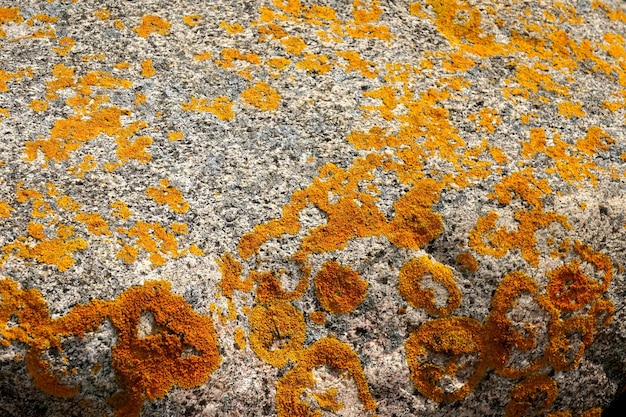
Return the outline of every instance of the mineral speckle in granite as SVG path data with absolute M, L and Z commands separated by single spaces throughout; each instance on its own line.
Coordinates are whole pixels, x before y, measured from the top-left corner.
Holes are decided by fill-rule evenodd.
M 0 0 L 0 416 L 334 416 L 547 415 L 553 417 L 599 417 L 626 385 L 626 9 L 620 1 L 357 0 L 169 1 Z

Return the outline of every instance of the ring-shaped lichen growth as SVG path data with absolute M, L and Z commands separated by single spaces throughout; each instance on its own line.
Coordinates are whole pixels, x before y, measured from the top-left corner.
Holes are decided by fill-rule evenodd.
M 454 275 L 452 269 L 445 265 L 433 260 L 424 255 L 416 259 L 412 259 L 405 263 L 400 270 L 398 288 L 400 293 L 407 301 L 412 306 L 416 308 L 423 308 L 430 314 L 434 316 L 446 316 L 459 307 L 461 300 L 461 293 L 454 279 Z M 429 275 L 434 282 L 442 284 L 446 289 L 448 296 L 444 306 L 438 308 L 433 289 L 423 287 L 423 282 Z
M 478 321 L 465 317 L 447 317 L 433 320 L 424 324 L 411 334 L 405 343 L 406 355 L 412 381 L 415 387 L 420 393 L 428 398 L 438 402 L 446 401 L 450 402 L 460 400 L 469 394 L 481 380 L 487 370 L 486 352 L 484 341 L 483 327 Z M 444 355 L 447 359 L 443 366 L 433 363 L 439 355 Z M 454 390 L 450 390 L 446 381 L 452 379 L 459 384 L 453 384 Z

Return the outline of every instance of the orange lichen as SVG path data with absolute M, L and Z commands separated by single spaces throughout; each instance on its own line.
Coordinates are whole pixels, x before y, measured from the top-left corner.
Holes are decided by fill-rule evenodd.
M 477 271 L 479 267 L 479 263 L 475 258 L 470 252 L 463 252 L 457 256 L 456 261 L 459 266 L 470 273 L 473 273 Z
M 14 210 L 7 202 L 1 201 L 0 202 L 0 218 L 8 218 L 13 210 Z
M 169 132 L 168 133 L 168 139 L 171 141 L 179 141 L 183 139 L 184 135 L 184 133 L 180 131 L 171 131 Z
M 266 61 L 266 64 L 270 66 L 279 70 L 284 70 L 287 66 L 291 64 L 291 62 L 289 59 L 281 57 L 272 57 Z
M 141 24 L 133 29 L 140 37 L 146 38 L 154 33 L 161 35 L 168 35 L 170 31 L 171 24 L 164 19 L 156 15 L 143 15 Z
M 58 43 L 59 47 L 53 47 L 52 50 L 61 56 L 66 56 L 71 50 L 75 44 L 75 40 L 69 37 L 63 37 L 59 39 L 58 38 Z
M 183 16 L 183 23 L 189 26 L 190 27 L 194 27 L 201 23 L 202 17 L 201 15 L 197 14 L 190 14 L 192 15 L 187 15 Z
M 510 400 L 504 410 L 505 417 L 520 417 L 526 415 L 529 411 L 536 415 L 549 408 L 551 404 L 555 401 L 558 389 L 556 381 L 546 375 L 541 374 L 528 377 L 517 384 L 509 394 Z
M 157 71 L 154 69 L 152 59 L 146 59 L 141 62 L 141 76 L 146 77 L 151 77 L 157 74 Z
M 228 97 L 222 96 L 217 96 L 210 104 L 207 98 L 201 98 L 191 97 L 189 103 L 185 103 L 181 104 L 181 108 L 186 111 L 209 112 L 215 115 L 219 120 L 231 120 L 236 116 L 232 110 L 233 104 Z
M 335 413 L 339 411 L 344 407 L 343 403 L 339 403 L 336 399 L 338 392 L 337 388 L 333 387 L 322 393 L 313 393 L 313 396 L 322 410 L 325 410 L 335 412 Z
M 255 306 L 250 314 L 250 346 L 259 357 L 270 365 L 280 368 L 286 365 L 289 360 L 296 361 L 297 353 L 302 349 L 306 335 L 306 327 L 302 313 L 290 304 L 278 302 L 266 306 L 260 305 Z
M 357 308 L 359 304 L 363 302 L 367 294 L 368 282 L 360 278 L 359 274 L 347 266 L 343 266 L 334 261 L 328 261 L 323 266 L 314 279 L 315 288 L 317 297 L 324 309 L 334 314 L 343 314 L 348 313 Z
M 241 96 L 244 102 L 263 111 L 272 111 L 277 109 L 280 104 L 281 97 L 277 91 L 266 83 L 264 82 L 258 82 L 257 84 L 241 93 Z
M 354 51 L 341 51 L 336 53 L 336 55 L 348 61 L 348 65 L 345 66 L 345 69 L 349 72 L 357 71 L 367 78 L 374 78 L 379 74 L 375 70 L 376 66 L 374 62 L 368 61 L 363 60 L 360 56 L 358 52 Z
M 309 312 L 309 317 L 314 323 L 322 325 L 326 323 L 326 313 L 322 311 L 314 311 L 310 313 Z
M 95 17 L 103 21 L 105 21 L 109 19 L 110 15 L 110 11 L 106 9 L 100 9 L 96 11 L 95 10 L 94 15 Z
M 332 65 L 329 62 L 329 58 L 325 55 L 321 55 L 309 54 L 305 53 L 303 59 L 296 63 L 296 68 L 312 72 L 318 74 L 324 74 L 328 72 L 332 69 Z
M 567 118 L 570 118 L 574 116 L 579 117 L 583 117 L 587 114 L 582 110 L 582 102 L 575 103 L 568 101 L 563 102 L 559 103 L 559 108 L 558 113 Z
M 162 179 L 159 183 L 159 187 L 148 187 L 146 190 L 146 195 L 161 205 L 167 204 L 171 210 L 181 214 L 186 213 L 189 209 L 189 203 L 184 200 L 182 192 L 175 187 L 170 185 L 169 179 Z
M 411 379 L 416 389 L 423 395 L 435 401 L 457 401 L 467 396 L 481 380 L 487 370 L 486 351 L 482 325 L 475 320 L 465 317 L 451 317 L 432 320 L 424 324 L 411 334 L 405 343 L 407 361 L 411 372 Z M 454 391 L 450 391 L 448 387 L 443 386 L 447 378 L 453 378 L 456 382 Z M 438 355 L 445 355 L 444 365 L 433 363 Z M 435 355 L 433 360 L 429 354 Z
M 322 366 L 326 366 L 335 371 L 352 378 L 358 390 L 358 396 L 362 403 L 365 410 L 374 411 L 377 406 L 375 400 L 371 394 L 358 357 L 354 351 L 347 344 L 343 343 L 332 337 L 328 337 L 319 340 L 300 352 L 297 364 L 278 380 L 276 387 L 276 401 L 277 413 L 279 417 L 321 417 L 321 411 L 311 412 L 309 403 L 301 400 L 306 389 L 314 387 L 316 382 L 313 375 L 313 369 Z
M 212 53 L 207 51 L 208 52 L 204 52 L 197 54 L 196 53 L 193 57 L 195 60 L 202 61 L 210 59 L 213 55 Z
M 300 55 L 307 46 L 305 42 L 299 37 L 295 36 L 287 37 L 281 39 L 281 44 L 285 47 L 285 51 L 289 54 Z
M 456 284 L 452 270 L 447 266 L 432 260 L 426 256 L 420 256 L 419 258 L 410 260 L 402 266 L 399 276 L 398 289 L 403 298 L 412 306 L 416 308 L 423 308 L 430 314 L 436 316 L 446 316 L 459 307 L 461 300 L 461 293 Z M 424 288 L 423 282 L 426 278 L 430 278 L 435 282 L 443 285 L 447 293 L 447 297 L 443 306 L 438 306 L 435 298 L 435 291 L 430 288 Z
M 237 23 L 231 24 L 224 21 L 222 21 L 219 26 L 223 29 L 229 34 L 234 35 L 232 34 L 242 33 L 244 30 L 243 26 L 239 23 Z
M 48 104 L 47 102 L 43 100 L 34 99 L 30 102 L 29 107 L 33 110 L 39 112 L 46 111 L 48 108 Z
M 251 63 L 249 64 L 259 65 L 261 62 L 259 55 L 250 52 L 244 53 L 236 49 L 230 48 L 226 48 L 221 51 L 221 59 L 214 62 L 221 67 L 227 69 L 234 68 L 234 62 L 235 60 Z
M 235 329 L 234 336 L 233 336 L 238 348 L 241 350 L 245 349 L 246 345 L 246 337 L 244 329 L 238 327 L 238 328 Z
M 110 203 L 110 207 L 114 210 L 112 214 L 115 216 L 125 220 L 127 220 L 132 214 L 127 205 L 123 202 L 119 200 Z

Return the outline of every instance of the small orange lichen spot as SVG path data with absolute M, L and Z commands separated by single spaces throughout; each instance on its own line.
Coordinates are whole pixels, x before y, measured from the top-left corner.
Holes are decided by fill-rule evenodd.
M 259 305 L 254 307 L 250 315 L 250 332 L 249 336 L 250 346 L 258 357 L 274 367 L 281 368 L 287 364 L 289 360 L 296 361 L 298 352 L 302 349 L 306 336 L 306 328 L 302 312 L 290 304 L 278 302 L 267 306 Z
M 241 96 L 244 102 L 261 110 L 266 111 L 276 110 L 280 104 L 281 97 L 277 91 L 264 82 L 258 82 L 256 85 L 242 92 Z
M 91 370 L 92 375 L 95 375 L 99 373 L 102 368 L 102 363 L 99 362 L 94 364 Z
M 189 251 L 192 255 L 201 257 L 205 256 L 205 252 L 195 244 L 191 244 L 189 247 Z
M 301 38 L 297 36 L 284 37 L 280 42 L 284 46 L 287 53 L 296 55 L 300 55 L 307 46 L 305 42 Z
M 353 311 L 365 298 L 367 294 L 368 282 L 360 278 L 359 274 L 347 266 L 343 266 L 334 261 L 327 261 L 319 272 L 315 277 L 314 281 L 317 297 L 324 309 L 334 314 L 344 314 Z
M 42 224 L 31 221 L 28 225 L 27 229 L 28 233 L 28 235 L 36 239 L 42 240 L 46 238 L 46 236 L 44 232 L 44 228 Z
M 246 346 L 246 337 L 244 329 L 243 329 L 239 327 L 235 329 L 234 335 L 234 339 L 237 346 L 240 350 L 243 350 Z
M 123 201 L 118 200 L 110 203 L 110 207 L 114 210 L 112 214 L 116 217 L 123 218 L 121 219 L 127 220 L 132 214 L 131 210 L 128 207 Z
M 164 256 L 159 253 L 151 253 L 149 256 L 149 260 L 150 260 L 154 267 L 162 266 L 166 264 L 166 260 Z
M 326 323 L 326 313 L 322 311 L 314 311 L 310 313 L 309 312 L 309 317 L 314 323 L 322 325 Z
M 8 218 L 10 215 L 11 211 L 15 210 L 6 202 L 2 201 L 0 201 L 0 218 Z
M 457 256 L 456 261 L 459 266 L 469 272 L 473 273 L 477 271 L 479 267 L 479 263 L 475 258 L 470 252 L 463 252 Z
M 18 24 L 23 22 L 24 20 L 22 16 L 18 7 L 0 7 L 0 25 L 11 22 Z
M 279 70 L 282 70 L 292 63 L 289 59 L 281 57 L 272 57 L 266 61 L 266 64 L 270 66 Z
M 59 47 L 53 47 L 52 49 L 53 51 L 61 56 L 66 56 L 71 50 L 75 44 L 75 40 L 69 37 L 63 37 L 59 39 L 58 38 L 58 43 Z
M 587 203 L 585 202 L 581 202 L 579 203 L 579 207 L 581 210 L 585 210 L 587 207 Z
M 375 63 L 370 61 L 366 61 L 361 58 L 358 52 L 354 51 L 342 51 L 335 53 L 340 57 L 348 61 L 346 68 L 347 72 L 357 71 L 367 78 L 375 78 L 378 74 L 375 70 Z
M 181 235 L 188 234 L 188 225 L 185 223 L 181 223 L 175 222 L 170 225 L 171 230 L 175 233 Z
M 44 100 L 34 99 L 30 102 L 29 107 L 33 110 L 39 112 L 46 111 L 48 108 L 48 103 Z
M 119 30 L 123 29 L 125 26 L 123 22 L 121 20 L 117 19 L 114 22 L 114 27 Z
M 416 308 L 423 308 L 430 314 L 436 316 L 446 316 L 459 307 L 461 300 L 461 293 L 454 279 L 453 271 L 447 266 L 436 261 L 432 261 L 428 256 L 424 255 L 416 259 L 412 259 L 402 266 L 399 277 L 398 288 L 400 293 L 407 302 L 412 306 Z M 438 306 L 436 299 L 436 292 L 431 288 L 424 288 L 423 282 L 427 277 L 444 286 L 447 293 L 446 299 L 442 306 Z
M 6 118 L 10 116 L 8 109 L 4 108 L 0 108 L 0 121 L 4 118 Z
M 150 77 L 154 76 L 157 72 L 154 68 L 152 59 L 146 59 L 141 62 L 141 68 L 142 66 L 141 75 L 144 77 Z
M 239 23 L 230 24 L 224 21 L 222 21 L 219 26 L 223 29 L 229 34 L 234 35 L 232 34 L 242 33 L 244 30 L 243 26 Z
M 75 216 L 76 221 L 80 222 L 86 225 L 89 232 L 96 236 L 103 235 L 111 235 L 111 231 L 108 226 L 107 222 L 103 219 L 101 215 L 97 213 L 80 213 Z
M 231 120 L 236 116 L 232 110 L 233 104 L 228 97 L 222 96 L 217 96 L 210 104 L 206 98 L 201 98 L 191 97 L 189 103 L 181 103 L 181 108 L 186 111 L 207 112 L 213 113 L 219 120 Z
M 57 204 L 64 210 L 72 212 L 76 212 L 77 211 L 81 208 L 82 204 L 74 200 L 70 197 L 66 195 L 62 195 L 56 199 Z
M 136 137 L 134 141 L 122 136 L 118 136 L 115 140 L 118 147 L 116 154 L 120 161 L 125 162 L 131 159 L 134 159 L 144 164 L 148 163 L 151 159 L 151 154 L 146 149 L 152 144 L 153 140 L 148 136 L 142 136 Z M 113 164 L 108 166 L 114 169 L 119 165 Z
M 520 116 L 520 120 L 522 124 L 526 125 L 530 124 L 531 119 L 534 118 L 538 118 L 538 114 L 534 113 L 525 113 Z
M 296 63 L 296 67 L 303 70 L 313 72 L 319 74 L 324 74 L 328 72 L 332 69 L 332 65 L 329 63 L 329 59 L 326 55 L 304 54 L 304 59 Z
M 579 117 L 583 117 L 587 114 L 582 110 L 582 102 L 575 103 L 568 101 L 564 101 L 559 104 L 559 114 L 567 118 L 570 118 L 574 116 Z
M 138 250 L 136 247 L 125 244 L 116 255 L 117 258 L 123 260 L 126 264 L 130 264 L 134 262 L 135 262 L 136 259 L 138 254 Z
M 145 15 L 142 17 L 142 21 L 139 26 L 133 29 L 140 37 L 146 38 L 152 34 L 156 33 L 160 35 L 168 35 L 170 31 L 171 24 L 167 21 L 160 17 L 156 15 Z
M 432 69 L 434 66 L 433 62 L 431 60 L 427 59 L 422 59 L 420 62 L 420 68 L 425 69 Z
M 70 173 L 74 175 L 78 178 L 83 178 L 85 173 L 94 169 L 98 166 L 93 155 L 86 155 L 80 163 L 76 166 L 69 168 Z
M 99 19 L 103 21 L 105 21 L 109 19 L 110 15 L 110 11 L 106 9 L 101 9 L 94 12 L 94 16 Z
M 144 103 L 147 102 L 147 97 L 145 93 L 140 92 L 136 91 L 138 92 L 135 92 L 135 97 L 134 106 L 139 106 Z
M 208 59 L 212 58 L 213 54 L 210 52 L 203 52 L 193 56 L 194 59 L 200 61 L 208 60 Z
M 443 68 L 450 72 L 465 72 L 473 68 L 476 64 L 476 62 L 470 58 L 467 57 L 464 53 L 459 51 L 449 55 L 449 59 L 442 62 Z
M 170 186 L 170 182 L 166 179 L 161 179 L 159 188 L 155 187 L 149 187 L 145 190 L 147 195 L 161 205 L 166 204 L 174 211 L 181 214 L 187 212 L 189 209 L 189 204 L 183 199 L 182 192 L 173 186 Z
M 100 53 L 96 54 L 88 54 L 81 57 L 81 61 L 86 62 L 94 60 L 95 61 L 101 61 L 105 60 L 106 56 L 107 55 L 103 53 Z
M 129 69 L 131 66 L 128 62 L 124 61 L 122 61 L 115 64 L 114 67 L 119 70 L 125 69 Z
M 190 27 L 194 27 L 201 23 L 202 17 L 201 15 L 197 14 L 192 14 L 190 15 L 185 15 L 183 18 L 183 23 L 189 26 Z
M 179 131 L 170 131 L 172 132 L 168 132 L 168 139 L 171 141 L 177 141 L 182 140 L 184 136 L 183 132 Z

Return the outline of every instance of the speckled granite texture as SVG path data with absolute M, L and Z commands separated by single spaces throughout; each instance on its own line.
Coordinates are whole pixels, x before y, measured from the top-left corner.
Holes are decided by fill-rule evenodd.
M 0 1 L 0 417 L 141 416 L 515 416 L 598 417 L 626 384 L 626 6 L 618 1 L 354 0 Z

